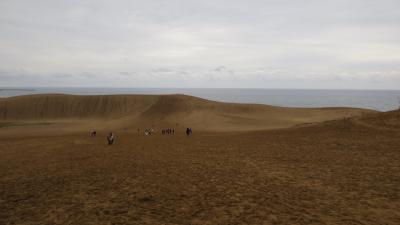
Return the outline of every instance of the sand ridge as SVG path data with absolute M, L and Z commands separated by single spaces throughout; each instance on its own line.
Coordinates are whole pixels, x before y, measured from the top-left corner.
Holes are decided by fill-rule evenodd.
M 37 121 L 72 120 L 92 121 L 99 120 L 98 127 L 114 127 L 118 128 L 125 127 L 158 126 L 188 126 L 203 130 L 225 131 L 246 130 L 257 130 L 283 128 L 301 124 L 318 122 L 335 119 L 374 113 L 372 110 L 349 108 L 290 108 L 251 104 L 241 104 L 217 102 L 184 95 L 123 95 L 83 96 L 52 94 L 46 95 L 35 95 L 6 98 L 0 100 L 0 121 Z

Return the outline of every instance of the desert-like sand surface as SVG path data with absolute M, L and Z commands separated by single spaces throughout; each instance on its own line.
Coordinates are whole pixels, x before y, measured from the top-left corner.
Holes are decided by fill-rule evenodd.
M 0 224 L 240 224 L 400 224 L 400 110 L 382 113 L 369 110 L 346 108 L 323 108 L 315 109 L 287 108 L 258 105 L 220 103 L 182 95 L 154 96 L 123 95 L 109 96 L 34 95 L 0 99 Z M 107 146 L 106 135 L 112 131 L 116 138 L 114 145 Z M 161 135 L 161 128 L 175 128 L 175 135 Z M 143 128 L 155 128 L 155 134 L 146 136 L 143 132 Z M 186 127 L 193 127 L 193 134 L 188 137 L 185 133 Z M 89 137 L 89 130 L 95 128 L 98 133 L 96 137 Z

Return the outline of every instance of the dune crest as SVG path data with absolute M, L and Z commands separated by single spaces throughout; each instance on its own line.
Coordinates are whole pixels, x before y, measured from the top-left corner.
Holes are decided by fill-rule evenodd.
M 108 95 L 84 96 L 53 94 L 46 95 L 33 95 L 13 97 L 0 99 L 0 120 L 4 121 L 37 120 L 78 120 L 86 119 L 102 121 L 113 121 L 118 126 L 135 126 L 145 124 L 174 125 L 189 126 L 204 130 L 218 130 L 222 131 L 245 130 L 255 130 L 283 128 L 301 124 L 318 122 L 373 113 L 372 110 L 349 108 L 290 108 L 253 104 L 222 103 L 184 95 Z

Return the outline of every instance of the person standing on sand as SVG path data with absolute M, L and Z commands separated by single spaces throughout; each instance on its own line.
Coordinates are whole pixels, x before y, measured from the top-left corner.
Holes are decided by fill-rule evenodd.
M 95 137 L 97 133 L 96 130 L 92 129 L 90 131 L 90 135 L 91 137 Z
M 192 133 L 192 129 L 191 128 L 187 128 L 186 131 L 187 136 L 190 136 Z
M 110 135 L 107 136 L 108 145 L 112 145 L 114 141 L 114 135 L 112 132 L 108 134 Z

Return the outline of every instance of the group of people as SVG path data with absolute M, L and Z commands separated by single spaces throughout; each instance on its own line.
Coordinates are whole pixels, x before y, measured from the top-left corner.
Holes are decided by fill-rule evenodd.
M 111 132 L 106 136 L 108 145 L 112 145 L 114 142 L 114 134 Z M 89 133 L 90 137 L 96 137 L 97 135 L 97 131 L 95 129 L 91 129 Z
M 154 129 L 152 128 L 147 128 L 144 130 L 144 134 L 147 136 L 148 135 L 152 135 L 154 133 Z
M 108 145 L 110 145 L 114 144 L 115 137 L 113 133 L 111 132 L 106 136 Z M 170 128 L 166 129 L 162 129 L 162 135 L 170 134 L 174 134 L 175 132 L 175 130 Z M 147 128 L 144 131 L 146 136 L 147 135 L 151 135 L 154 133 L 154 129 L 152 128 Z M 91 129 L 89 133 L 90 137 L 96 137 L 97 135 L 97 131 L 93 129 Z M 192 128 L 186 128 L 186 135 L 189 136 L 192 134 Z M 140 130 L 141 129 L 138 129 L 138 133 Z
M 169 134 L 174 134 L 175 132 L 175 130 L 170 128 L 166 129 L 162 129 L 162 135 Z

